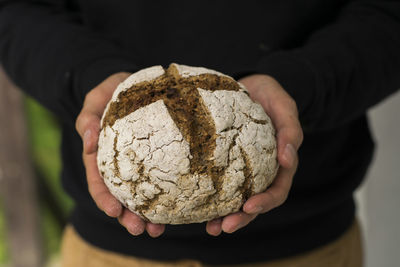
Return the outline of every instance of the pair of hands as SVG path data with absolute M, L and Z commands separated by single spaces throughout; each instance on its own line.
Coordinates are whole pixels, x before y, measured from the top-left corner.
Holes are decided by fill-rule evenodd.
M 268 75 L 256 74 L 245 77 L 239 81 L 246 86 L 253 100 L 260 103 L 273 122 L 276 130 L 278 153 L 278 160 L 280 167 L 277 176 L 271 186 L 264 192 L 254 195 L 246 201 L 241 211 L 207 222 L 206 230 L 210 235 L 217 236 L 223 231 L 227 233 L 232 233 L 245 226 L 256 218 L 258 214 L 264 213 L 282 204 L 287 198 L 298 163 L 297 151 L 303 141 L 303 133 L 298 118 L 297 108 L 295 102 L 275 79 Z M 86 174 L 89 191 L 97 206 L 109 216 L 118 218 L 119 222 L 133 235 L 140 235 L 146 230 L 151 237 L 161 236 L 165 229 L 165 225 L 149 223 L 144 221 L 137 215 L 124 208 L 118 200 L 110 193 L 98 171 L 96 158 L 97 154 L 97 146 L 101 117 L 106 106 L 118 84 L 127 78 L 131 73 L 121 72 L 110 76 L 87 94 L 81 111 L 76 122 L 76 128 L 83 141 L 83 159 L 86 170 Z

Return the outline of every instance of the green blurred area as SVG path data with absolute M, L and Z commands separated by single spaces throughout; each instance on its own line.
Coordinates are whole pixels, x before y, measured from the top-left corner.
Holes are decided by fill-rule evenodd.
M 2 203 L 0 203 L 0 265 L 7 262 L 9 258 L 8 257 L 6 244 L 5 229 L 4 221 L 3 216 L 3 210 Z
M 40 176 L 41 183 L 40 189 L 44 185 L 52 194 L 54 202 L 52 206 L 58 206 L 62 217 L 66 218 L 72 206 L 72 201 L 64 192 L 61 187 L 60 177 L 61 167 L 60 147 L 61 139 L 61 133 L 58 124 L 57 119 L 48 111 L 31 98 L 26 97 L 25 102 L 30 143 L 31 145 L 31 152 L 34 166 Z M 61 225 L 49 206 L 48 194 L 46 195 L 40 194 L 40 216 L 44 246 L 45 256 L 48 258 L 59 252 L 59 248 L 62 231 Z M 3 214 L 3 209 L 0 202 L 0 265 L 5 264 L 9 259 L 7 251 L 7 243 L 5 234 L 6 230 Z M 40 190 L 41 194 L 44 191 Z

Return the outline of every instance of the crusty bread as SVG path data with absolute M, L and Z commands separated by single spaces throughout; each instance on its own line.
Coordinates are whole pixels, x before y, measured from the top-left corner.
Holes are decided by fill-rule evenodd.
M 275 134 L 271 121 L 261 106 L 250 99 L 244 86 L 223 74 L 209 69 L 175 64 L 171 64 L 166 71 L 160 66 L 147 68 L 133 74 L 117 87 L 103 115 L 99 140 L 98 157 L 98 166 L 105 183 L 113 194 L 129 209 L 145 219 L 154 223 L 171 224 L 193 223 L 206 221 L 238 211 L 247 198 L 266 189 L 275 176 L 278 168 Z

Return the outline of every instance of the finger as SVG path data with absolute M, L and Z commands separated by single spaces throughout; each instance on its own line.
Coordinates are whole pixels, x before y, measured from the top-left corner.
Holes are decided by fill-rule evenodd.
M 98 116 L 83 110 L 78 117 L 76 121 L 76 129 L 81 137 L 83 141 L 84 153 L 89 154 L 96 152 L 97 150 L 98 139 L 100 127 L 100 119 Z
M 255 214 L 264 213 L 270 211 L 270 210 L 283 204 L 286 200 L 292 184 L 294 174 L 295 174 L 298 162 L 296 157 L 294 165 L 292 168 L 285 168 L 281 167 L 278 172 L 277 176 L 272 184 L 265 192 L 257 194 L 249 198 L 246 202 L 243 207 L 243 211 L 249 214 Z
M 293 111 L 288 111 L 279 106 L 274 109 L 274 113 L 271 118 L 275 125 L 276 130 L 278 154 L 278 160 L 281 165 L 286 168 L 291 168 L 294 166 L 297 155 L 297 151 L 303 141 L 303 134 L 301 126 L 296 116 Z
M 263 76 L 258 84 L 253 82 L 257 79 L 251 78 L 244 78 L 243 82 L 247 87 L 252 89 L 251 92 L 252 98 L 261 103 L 264 109 L 271 119 L 278 133 L 285 128 L 288 134 L 288 141 L 284 144 L 291 143 L 297 150 L 300 146 L 303 139 L 303 135 L 300 123 L 298 119 L 298 111 L 296 103 L 277 81 L 271 77 Z
M 146 230 L 151 237 L 155 238 L 161 235 L 165 230 L 165 225 L 161 224 L 146 223 Z
M 283 115 L 276 115 L 279 117 L 274 122 L 275 130 L 276 128 L 278 138 L 279 138 L 285 141 L 284 143 L 287 144 L 289 143 L 293 145 L 296 150 L 299 148 L 303 140 L 303 134 L 301 126 L 297 118 L 290 115 L 286 115 L 282 114 Z M 276 118 L 272 117 L 270 118 L 273 120 Z
M 276 106 L 271 113 L 270 117 L 274 124 L 276 130 L 276 134 L 278 143 L 278 159 L 284 159 L 282 157 L 288 144 L 289 143 L 296 153 L 300 146 L 303 141 L 303 134 L 301 126 L 299 121 L 295 114 L 294 115 L 295 111 L 286 110 L 280 106 Z M 288 161 L 283 160 L 283 164 L 288 163 L 292 163 L 284 167 L 290 168 L 294 161 L 293 157 Z M 291 156 L 294 156 L 294 152 Z M 291 152 L 293 151 L 286 151 L 287 152 Z
M 207 222 L 206 227 L 206 229 L 207 233 L 213 236 L 219 236 L 222 231 L 222 219 L 220 218 L 218 218 Z
M 99 209 L 103 210 L 108 216 L 112 217 L 116 217 L 120 215 L 122 211 L 122 206 L 120 202 L 110 193 L 103 180 L 99 173 L 96 160 L 97 152 L 92 154 L 84 154 L 83 158 L 86 169 L 86 173 L 89 192 Z
M 83 109 L 88 112 L 97 115 L 100 119 L 106 106 L 110 99 L 111 99 L 112 95 L 119 84 L 125 80 L 131 73 L 122 72 L 121 73 L 117 73 L 109 77 L 88 93 L 85 98 L 84 105 Z
M 84 106 L 82 110 L 83 111 L 90 113 L 97 116 L 97 117 L 101 118 L 102 115 L 108 103 L 111 98 L 114 91 L 116 87 L 116 85 L 112 86 L 103 85 L 98 87 L 94 90 L 90 91 L 85 97 Z
M 257 215 L 258 214 L 248 214 L 240 211 L 235 213 L 234 213 L 227 216 L 223 218 L 222 223 L 222 230 L 226 233 L 232 233 L 245 226 L 254 219 Z
M 121 215 L 117 218 L 121 225 L 122 225 L 127 229 L 129 233 L 136 236 L 141 234 L 145 231 L 146 224 L 139 216 L 133 213 L 127 209 L 124 209 L 122 215 Z

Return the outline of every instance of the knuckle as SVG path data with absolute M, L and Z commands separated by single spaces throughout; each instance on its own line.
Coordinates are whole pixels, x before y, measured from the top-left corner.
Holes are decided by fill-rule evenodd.
M 287 136 L 295 146 L 296 149 L 298 149 L 301 145 L 303 142 L 304 138 L 304 134 L 300 123 L 297 117 L 293 116 L 290 117 L 291 125 L 286 128 L 285 134 L 289 135 Z
M 96 132 L 98 131 L 100 127 L 99 122 L 97 124 L 97 118 L 95 117 L 91 114 L 87 112 L 83 111 L 78 115 L 76 122 L 75 123 L 75 127 L 78 133 L 83 137 L 84 132 L 89 128 L 94 131 Z
M 89 117 L 83 110 L 78 116 L 75 123 L 75 127 L 78 132 L 78 133 L 83 134 L 83 130 L 87 124 L 89 119 Z

